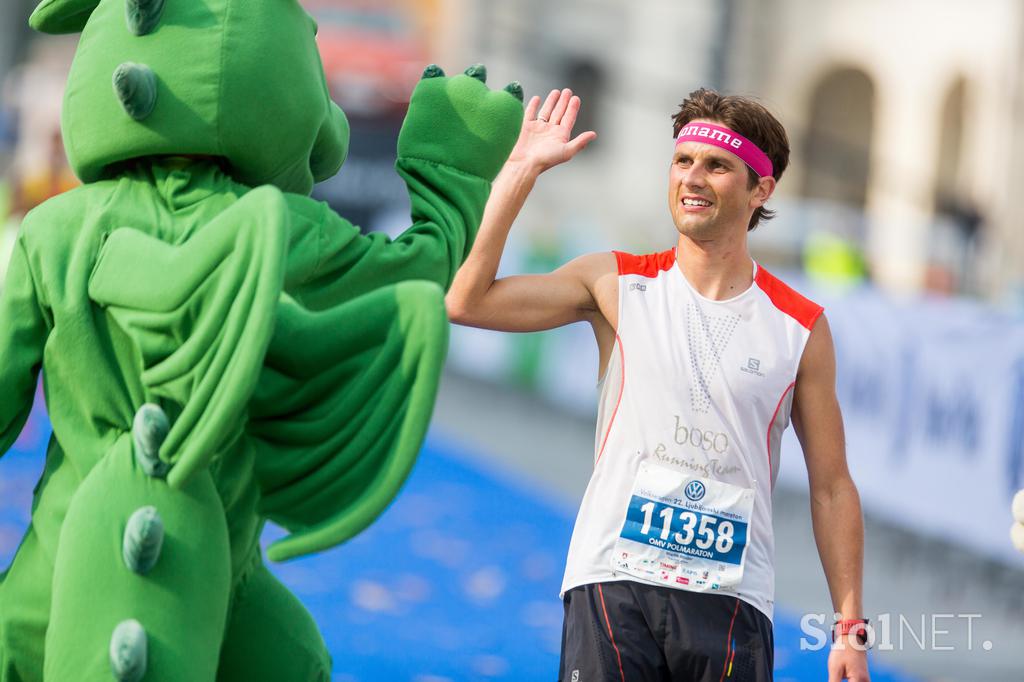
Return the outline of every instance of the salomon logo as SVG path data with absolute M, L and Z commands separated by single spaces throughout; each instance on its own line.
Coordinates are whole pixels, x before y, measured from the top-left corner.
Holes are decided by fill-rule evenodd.
M 765 377 L 764 373 L 760 371 L 760 359 L 749 357 L 745 367 L 741 365 L 740 370 L 746 373 L 755 375 L 761 377 Z

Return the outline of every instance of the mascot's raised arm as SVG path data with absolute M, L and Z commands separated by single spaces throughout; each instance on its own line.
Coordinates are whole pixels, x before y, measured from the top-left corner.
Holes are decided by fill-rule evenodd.
M 0 454 L 9 449 L 27 418 L 40 369 L 53 430 L 27 533 L 0 585 L 0 682 L 87 682 L 112 679 L 154 682 L 330 680 L 330 660 L 316 626 L 301 604 L 266 571 L 257 542 L 266 518 L 292 533 L 267 552 L 276 561 L 343 543 L 371 523 L 392 500 L 412 467 L 431 414 L 448 337 L 443 294 L 470 248 L 493 180 L 516 140 L 522 116 L 520 86 L 490 91 L 481 65 L 452 78 L 429 66 L 414 92 L 398 143 L 397 170 L 411 194 L 412 226 L 395 240 L 360 230 L 308 195 L 314 183 L 336 173 L 346 157 L 349 125 L 330 99 L 314 38 L 316 25 L 296 0 L 44 0 L 31 17 L 33 28 L 50 33 L 82 32 L 65 95 L 62 126 L 69 161 L 84 185 L 34 209 L 23 222 L 0 303 Z

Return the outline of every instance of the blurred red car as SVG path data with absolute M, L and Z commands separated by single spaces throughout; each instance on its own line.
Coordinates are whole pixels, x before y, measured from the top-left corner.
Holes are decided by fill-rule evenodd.
M 408 103 L 408 99 L 426 64 L 426 50 L 410 12 L 399 4 L 383 2 L 352 2 L 321 0 L 304 0 L 303 4 L 318 23 L 317 41 L 332 96 L 350 118 L 403 116 Z

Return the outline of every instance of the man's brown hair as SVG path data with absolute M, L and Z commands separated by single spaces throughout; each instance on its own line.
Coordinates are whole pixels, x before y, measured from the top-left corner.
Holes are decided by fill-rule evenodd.
M 681 129 L 691 121 L 701 119 L 713 121 L 735 131 L 755 144 L 769 157 L 773 166 L 773 176 L 778 182 L 788 164 L 790 150 L 786 133 L 782 125 L 764 106 L 750 98 L 732 95 L 723 95 L 713 90 L 702 88 L 690 93 L 680 105 L 679 110 L 673 117 L 674 136 L 678 136 Z M 753 212 L 747 231 L 754 229 L 762 220 L 766 221 L 774 218 L 775 212 L 760 206 Z M 748 187 L 753 188 L 758 182 L 758 175 L 748 167 Z

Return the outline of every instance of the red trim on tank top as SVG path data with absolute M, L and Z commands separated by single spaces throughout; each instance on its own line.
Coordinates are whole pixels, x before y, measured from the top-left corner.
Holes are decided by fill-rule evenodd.
M 795 385 L 795 381 L 789 384 L 780 397 L 772 417 L 769 423 L 766 435 L 766 446 L 769 469 L 769 480 L 772 487 L 773 470 L 771 456 L 771 445 L 770 438 L 772 429 L 783 401 L 789 392 Z
M 595 468 L 602 455 L 616 417 L 621 401 L 624 390 L 625 374 L 624 352 L 621 340 L 616 333 L 616 343 L 618 346 L 620 354 L 620 372 L 621 376 L 620 385 L 620 389 L 616 404 L 611 417 L 595 463 Z
M 670 270 L 675 264 L 675 248 L 660 253 L 640 255 L 635 255 L 618 251 L 613 251 L 616 258 L 619 275 L 640 275 L 650 278 L 656 278 L 659 272 Z
M 823 307 L 803 296 L 781 281 L 759 265 L 755 279 L 756 284 L 769 298 L 775 307 L 794 319 L 809 331 L 823 311 Z

